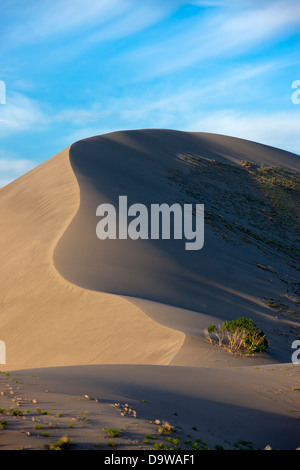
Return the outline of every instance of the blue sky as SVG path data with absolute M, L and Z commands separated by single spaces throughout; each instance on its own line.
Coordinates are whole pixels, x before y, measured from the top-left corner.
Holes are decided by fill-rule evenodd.
M 299 121 L 299 105 L 292 102 L 292 82 L 300 79 L 300 0 L 196 0 L 192 1 L 166 0 L 0 0 L 0 78 L 6 85 L 6 103 L 0 105 L 0 186 L 6 184 L 79 139 L 117 130 L 147 128 L 164 128 L 225 134 L 253 140 L 300 154 Z

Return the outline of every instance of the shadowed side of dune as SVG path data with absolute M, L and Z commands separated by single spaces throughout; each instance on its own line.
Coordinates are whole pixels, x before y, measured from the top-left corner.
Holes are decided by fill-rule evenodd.
M 218 352 L 215 357 L 198 339 L 208 323 L 244 314 L 255 319 L 271 338 L 271 361 L 289 360 L 291 339 L 287 329 L 294 328 L 297 318 L 285 317 L 276 320 L 261 299 L 282 291 L 282 277 L 293 275 L 293 246 L 284 247 L 283 253 L 277 251 L 277 239 L 271 240 L 275 247 L 262 243 L 263 233 L 247 233 L 248 241 L 242 240 L 238 231 L 232 239 L 224 239 L 224 227 L 215 223 L 219 211 L 223 219 L 225 206 L 232 215 L 237 195 L 256 203 L 237 202 L 243 217 L 264 227 L 265 219 L 250 214 L 254 205 L 267 212 L 271 209 L 246 172 L 241 173 L 241 161 L 258 159 L 268 165 L 272 161 L 292 171 L 298 166 L 298 156 L 238 139 L 214 135 L 157 130 L 143 130 L 114 133 L 80 141 L 0 190 L 0 216 L 3 223 L 0 234 L 1 288 L 1 338 L 7 346 L 7 369 L 69 365 L 115 363 L 202 365 L 210 363 L 228 365 L 228 359 Z M 96 207 L 105 201 L 116 205 L 121 194 L 127 195 L 129 204 L 139 202 L 148 207 L 152 204 L 197 202 L 216 207 L 215 217 L 205 223 L 205 240 L 203 249 L 194 252 L 185 250 L 185 240 L 99 240 L 96 236 Z M 258 263 L 263 266 L 273 265 L 272 270 L 257 269 Z M 277 327 L 286 329 L 283 336 Z M 293 238 L 291 227 L 287 238 Z M 183 344 L 193 346 L 187 350 Z M 281 238 L 287 234 L 283 229 Z
M 72 145 L 70 152 L 70 160 L 80 188 L 80 206 L 76 215 L 57 245 L 54 254 L 55 265 L 60 273 L 71 282 L 84 288 L 127 296 L 159 322 L 161 308 L 154 309 L 139 301 L 144 299 L 224 319 L 232 318 L 242 315 L 252 317 L 271 333 L 274 320 L 268 316 L 268 310 L 260 299 L 273 296 L 274 290 L 282 288 L 279 277 L 272 273 L 258 269 L 258 264 L 267 265 L 275 262 L 275 271 L 283 273 L 289 272 L 285 256 L 281 256 L 266 243 L 262 243 L 255 232 L 249 244 L 244 235 L 254 229 L 250 224 L 264 225 L 265 219 L 260 218 L 264 211 L 271 210 L 266 199 L 243 166 L 244 161 L 265 165 L 276 165 L 294 172 L 299 166 L 299 157 L 284 151 L 245 140 L 211 134 L 181 132 L 166 130 L 138 130 L 112 133 L 80 141 Z M 119 195 L 127 195 L 129 205 L 142 202 L 150 210 L 151 204 L 195 203 L 204 204 L 207 214 L 215 209 L 215 218 L 221 221 L 226 212 L 233 214 L 234 222 L 240 231 L 234 239 L 234 232 L 226 228 L 226 222 L 221 229 L 214 219 L 206 222 L 204 247 L 197 251 L 186 251 L 185 240 L 164 240 L 98 239 L 96 233 L 97 218 L 96 209 L 101 203 L 112 203 L 118 212 Z M 164 324 L 187 332 L 189 326 L 185 322 L 186 316 L 182 315 L 180 322 L 173 322 L 172 313 L 165 318 Z M 197 332 L 203 331 L 203 322 L 199 316 L 199 327 L 194 326 Z M 201 159 L 198 167 L 188 157 Z M 229 234 L 228 239 L 223 238 L 226 229 Z M 267 225 L 265 230 L 274 230 Z M 274 345 L 277 349 L 277 338 Z

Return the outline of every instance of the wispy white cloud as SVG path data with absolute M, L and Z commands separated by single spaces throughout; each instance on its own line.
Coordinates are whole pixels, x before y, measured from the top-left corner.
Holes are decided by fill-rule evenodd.
M 269 91 L 269 80 L 278 72 L 291 64 L 288 60 L 273 60 L 261 63 L 243 64 L 228 69 L 220 75 L 206 75 L 199 81 L 192 78 L 178 84 L 173 87 L 167 86 L 158 88 L 154 87 L 142 96 L 134 93 L 123 96 L 117 99 L 111 99 L 108 104 L 111 114 L 131 123 L 135 121 L 159 121 L 160 125 L 164 123 L 176 124 L 185 123 L 189 116 L 193 116 L 202 111 L 210 112 L 212 106 L 223 108 L 229 99 L 233 107 L 237 104 L 253 103 L 254 98 L 259 102 L 263 93 L 266 102 Z
M 50 121 L 57 122 L 67 122 L 75 124 L 85 125 L 86 123 L 95 122 L 102 118 L 111 114 L 111 111 L 102 109 L 101 110 L 99 104 L 94 103 L 90 107 L 85 109 L 81 108 L 69 108 L 63 109 L 58 113 L 53 115 Z
M 277 112 L 270 114 L 262 111 L 258 112 L 243 112 L 238 110 L 224 109 L 213 112 L 201 112 L 190 109 L 188 104 L 178 98 L 178 103 L 161 113 L 166 106 L 171 105 L 171 100 L 162 100 L 155 103 L 150 110 L 148 106 L 137 110 L 124 109 L 121 118 L 124 124 L 122 128 L 118 127 L 99 126 L 79 128 L 65 136 L 62 140 L 62 145 L 70 145 L 79 140 L 119 130 L 148 127 L 159 128 L 169 128 L 188 131 L 213 133 L 232 136 L 257 142 L 286 150 L 300 155 L 299 130 L 299 115 L 297 109 L 289 112 Z M 175 107 L 180 119 L 175 119 Z
M 253 48 L 295 26 L 300 24 L 300 15 L 296 15 L 299 8 L 294 0 L 287 0 L 283 7 L 283 2 L 265 2 L 261 4 L 249 2 L 248 8 L 243 8 L 243 2 L 239 2 L 241 8 L 229 9 L 221 9 L 213 13 L 207 12 L 206 14 L 193 17 L 182 20 L 180 29 L 175 29 L 165 38 L 137 47 L 132 51 L 123 54 L 123 60 L 133 66 L 138 65 L 137 76 L 138 80 L 152 79 L 167 74 L 198 64 L 203 64 L 207 61 L 219 58 L 223 59 L 243 55 Z M 145 66 L 141 67 L 142 62 Z
M 109 97 L 100 102 L 95 101 L 84 107 L 62 107 L 58 110 L 32 100 L 25 96 L 16 93 L 9 97 L 8 104 L 0 108 L 0 135 L 5 136 L 32 130 L 52 132 L 58 125 L 64 129 L 65 137 L 58 137 L 63 145 L 69 145 L 78 140 L 114 130 L 147 127 L 161 127 L 193 130 L 195 124 L 199 131 L 216 132 L 231 134 L 237 132 L 237 136 L 263 141 L 267 141 L 270 145 L 279 146 L 299 151 L 297 145 L 296 112 L 290 113 L 271 111 L 256 109 L 257 119 L 255 117 L 252 104 L 254 99 L 259 103 L 263 93 L 268 91 L 269 80 L 277 71 L 289 66 L 290 62 L 286 59 L 248 64 L 242 64 L 238 67 L 228 68 L 227 73 L 212 80 L 212 76 L 202 77 L 201 86 L 194 80 L 173 87 L 160 87 L 147 92 L 126 94 L 118 98 Z M 228 100 L 232 105 L 232 112 L 228 108 Z M 248 103 L 248 113 L 242 111 L 247 108 Z M 268 99 L 266 92 L 263 99 Z M 274 98 L 269 95 L 270 101 Z
M 169 2 L 162 2 L 158 3 L 156 1 L 152 2 L 137 2 L 132 9 L 128 10 L 125 16 L 117 17 L 114 22 L 109 22 L 105 27 L 89 36 L 87 42 L 88 43 L 103 41 L 109 39 L 114 39 L 129 36 L 141 31 L 165 18 L 176 5 L 176 0 L 172 6 Z
M 297 148 L 295 122 L 296 109 L 290 111 L 289 86 L 298 76 L 287 77 L 296 70 L 295 62 L 290 69 L 283 70 L 291 60 L 295 60 L 295 48 L 289 40 L 286 54 L 283 41 L 296 30 L 294 25 L 299 24 L 299 0 L 152 0 L 148 2 L 137 0 L 42 0 L 0 0 L 1 6 L 0 26 L 2 35 L 0 48 L 5 54 L 5 76 L 0 77 L 10 83 L 7 95 L 7 104 L 0 107 L 0 136 L 14 138 L 20 133 L 36 131 L 48 131 L 36 138 L 37 146 L 41 145 L 41 138 L 63 141 L 68 145 L 79 139 L 115 130 L 145 127 L 161 127 L 224 133 L 257 140 L 284 148 Z M 282 41 L 278 51 L 271 46 Z M 17 165 L 18 155 L 10 159 Z M 4 159 L 1 172 L 6 172 Z M 279 90 L 284 96 L 275 95 Z M 267 55 L 272 48 L 271 59 Z M 284 92 L 285 80 L 288 91 Z M 195 7 L 185 9 L 189 4 Z
M 289 106 L 284 111 L 274 105 L 274 99 L 269 84 L 272 77 L 290 65 L 289 60 L 282 59 L 277 61 L 272 60 L 268 62 L 249 65 L 245 64 L 237 68 L 229 69 L 226 74 L 213 80 L 209 77 L 203 79 L 200 88 L 194 81 L 186 82 L 172 90 L 161 89 L 159 93 L 152 92 L 144 96 L 124 96 L 109 102 L 109 108 L 116 122 L 129 128 L 156 127 L 208 132 L 225 134 L 256 141 L 293 152 L 300 153 L 300 146 L 298 125 L 299 121 L 299 111 L 297 107 L 291 107 L 289 95 L 292 91 L 288 82 L 286 98 Z M 229 101 L 232 107 L 227 107 Z
M 196 131 L 214 133 L 232 136 L 254 141 L 300 154 L 299 131 L 299 113 L 297 109 L 289 112 L 278 112 L 270 114 L 265 112 L 253 113 L 237 111 L 229 109 L 224 109 L 209 114 L 205 114 L 194 116 L 194 121 L 189 123 L 184 130 L 191 131 Z
M 36 85 L 33 80 L 28 79 L 18 78 L 12 82 L 11 87 L 13 89 L 20 93 L 24 93 L 32 91 L 35 89 L 36 89 Z
M 16 154 L 8 152 L 0 148 L 0 187 L 4 186 L 29 171 L 36 166 L 36 162 L 32 160 L 19 158 Z
M 31 99 L 20 93 L 12 92 L 8 92 L 6 100 L 6 104 L 0 107 L 0 137 L 5 137 L 8 135 L 33 129 L 39 129 L 48 119 L 41 109 L 39 103 Z
M 25 2 L 19 0 L 12 2 L 9 0 L 2 0 L 3 4 L 1 5 L 4 19 L 6 14 L 11 20 L 9 24 L 9 29 L 3 25 L 4 33 L 4 38 L 11 40 L 10 45 L 14 46 L 22 44 L 29 44 L 35 41 L 46 39 L 55 35 L 60 34 L 64 35 L 77 28 L 87 25 L 95 24 L 99 26 L 114 17 L 124 12 L 124 6 L 128 2 L 119 0 L 88 0 L 83 4 L 81 0 L 65 0 L 62 2 L 59 0 L 45 0 L 42 2 L 38 2 L 30 0 Z M 17 7 L 19 13 L 14 16 L 14 12 Z
M 26 159 L 22 159 L 0 158 L 0 171 L 3 172 L 9 172 L 20 173 L 28 171 L 34 166 L 34 162 L 30 160 Z
M 92 122 L 97 122 L 102 118 L 111 114 L 111 110 L 102 109 L 99 103 L 94 103 L 84 108 L 80 108 L 70 107 L 62 108 L 58 111 L 52 107 L 40 103 L 23 94 L 14 92 L 10 92 L 7 97 L 6 104 L 0 106 L 0 137 L 6 137 L 10 135 L 17 134 L 27 131 L 43 131 L 58 123 L 65 123 L 69 125 L 84 126 Z
M 228 6 L 228 1 L 224 0 L 193 0 L 195 1 L 190 0 L 189 3 L 200 7 L 213 7 Z
M 9 29 L 4 23 L 2 34 L 3 39 L 0 51 L 7 51 L 15 47 L 42 42 L 50 39 L 55 41 L 58 36 L 69 38 L 65 44 L 59 44 L 59 48 L 68 48 L 68 41 L 78 44 L 78 52 L 82 52 L 91 44 L 109 39 L 114 39 L 132 35 L 158 22 L 179 6 L 183 2 L 179 0 L 171 0 L 144 2 L 137 0 L 86 0 L 83 4 L 82 0 L 45 0 L 41 2 L 29 0 L 25 3 L 21 0 L 16 0 L 17 5 L 19 10 L 15 20 L 9 22 Z M 0 0 L 3 2 L 2 11 L 7 14 L 10 19 L 14 19 L 13 10 L 16 5 L 10 5 L 10 0 Z M 72 51 L 72 56 L 76 51 L 75 47 Z

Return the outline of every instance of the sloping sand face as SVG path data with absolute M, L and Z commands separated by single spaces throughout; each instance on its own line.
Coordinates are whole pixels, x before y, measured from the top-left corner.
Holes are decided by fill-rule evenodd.
M 0 190 L 0 218 L 2 225 L 0 236 L 1 280 L 0 339 L 6 343 L 7 370 L 54 366 L 92 364 L 140 364 L 204 366 L 209 365 L 228 366 L 236 364 L 237 359 L 203 341 L 203 331 L 211 323 L 242 316 L 252 317 L 270 338 L 270 355 L 256 359 L 263 362 L 290 361 L 292 336 L 288 333 L 297 326 L 297 317 L 276 317 L 261 300 L 282 291 L 282 277 L 295 274 L 290 262 L 290 252 L 279 254 L 264 243 L 263 233 L 252 233 L 245 222 L 264 224 L 257 213 L 251 215 L 252 207 L 258 207 L 268 213 L 270 206 L 260 205 L 265 198 L 252 183 L 246 173 L 242 173 L 242 160 L 282 166 L 293 172 L 298 167 L 299 157 L 280 150 L 230 137 L 207 134 L 157 130 L 145 130 L 114 133 L 80 141 Z M 109 202 L 117 208 L 119 195 L 128 196 L 128 204 L 141 203 L 148 207 L 152 204 L 201 203 L 216 218 L 209 218 L 205 224 L 205 246 L 199 251 L 185 251 L 185 240 L 99 240 L 96 235 L 96 209 L 101 203 Z M 230 227 L 230 237 L 224 237 L 227 214 L 237 216 L 235 198 L 241 194 L 252 203 L 238 202 L 240 226 L 247 231 L 248 242 Z M 258 269 L 258 263 L 262 266 L 272 265 L 272 270 Z
M 1 309 L 0 313 L 1 339 L 6 344 L 6 365 L 1 365 L 1 369 L 13 370 L 21 368 L 103 363 L 150 363 L 165 364 L 169 362 L 179 349 L 184 339 L 184 334 L 161 325 L 153 321 L 137 307 L 121 297 L 89 291 L 76 286 L 65 280 L 57 271 L 53 265 L 53 251 L 62 234 L 78 210 L 80 199 L 78 185 L 69 161 L 69 148 L 62 152 L 4 188 L 0 192 L 1 229 L 0 236 L 1 262 L 0 287 Z
M 251 285 L 256 272 L 254 255 L 249 249 L 234 249 L 214 236 L 210 227 L 206 226 L 204 248 L 197 251 L 187 251 L 185 247 L 186 240 L 129 240 L 98 240 L 96 236 L 96 225 L 99 219 L 95 216 L 97 206 L 104 203 L 112 203 L 118 212 L 119 196 L 127 195 L 128 204 L 141 203 L 147 207 L 149 213 L 151 204 L 164 204 L 183 203 L 184 196 L 174 181 L 176 175 L 189 176 L 189 165 L 177 156 L 195 154 L 225 162 L 239 163 L 246 158 L 264 163 L 269 162 L 273 158 L 273 164 L 282 164 L 292 167 L 298 164 L 296 156 L 250 142 L 204 135 L 162 130 L 158 131 L 130 131 L 110 134 L 80 141 L 72 146 L 70 152 L 71 163 L 79 183 L 81 194 L 80 209 L 57 246 L 54 255 L 55 265 L 64 277 L 74 283 L 86 288 L 143 298 L 209 314 L 220 311 L 220 299 L 225 306 L 224 317 L 228 314 L 228 300 L 232 303 L 232 295 L 228 292 L 235 290 L 237 297 L 250 294 L 246 286 Z M 196 203 L 207 205 L 207 199 L 200 189 Z M 230 189 L 234 182 L 228 172 L 228 185 Z
M 149 365 L 124 365 L 92 365 L 24 370 L 0 375 L 0 407 L 1 422 L 7 422 L 6 428 L 1 430 L 1 450 L 11 449 L 48 450 L 51 444 L 62 438 L 62 433 L 71 440 L 71 450 L 109 450 L 122 455 L 122 451 L 147 450 L 153 454 L 153 445 L 160 444 L 187 452 L 212 449 L 237 450 L 264 449 L 267 445 L 274 449 L 299 449 L 299 392 L 298 381 L 299 372 L 292 364 L 260 367 L 204 368 Z M 111 450 L 111 440 L 104 429 L 122 429 L 120 436 L 113 439 L 115 448 Z M 166 421 L 175 428 L 171 434 L 163 435 L 160 431 L 162 421 Z M 12 407 L 17 408 L 22 416 L 13 416 L 4 412 Z
M 52 421 L 57 413 L 74 444 L 73 449 L 92 448 L 96 442 L 100 449 L 108 449 L 107 435 L 98 436 L 101 429 L 113 426 L 124 430 L 120 439 L 124 449 L 151 449 L 154 442 L 162 441 L 169 446 L 168 436 L 162 436 L 154 418 L 175 425 L 182 450 L 193 450 L 195 443 L 202 448 L 263 448 L 268 444 L 277 449 L 294 449 L 299 446 L 298 420 L 299 414 L 299 367 L 291 363 L 291 345 L 299 328 L 299 314 L 294 305 L 298 286 L 297 241 L 293 217 L 298 215 L 297 174 L 299 157 L 277 149 L 225 136 L 157 130 L 143 130 L 114 133 L 80 141 L 0 190 L 0 339 L 6 344 L 6 365 L 1 364 L 0 369 L 15 372 L 0 375 L 0 410 L 18 406 L 24 416 L 3 415 L 8 423 L 1 446 L 5 449 L 49 447 L 50 442 L 61 437 L 61 425 L 54 429 Z M 127 195 L 130 203 L 205 203 L 205 248 L 189 253 L 184 248 L 185 240 L 99 240 L 96 235 L 96 207 L 106 201 L 116 205 L 121 194 Z M 252 317 L 266 333 L 270 343 L 269 353 L 248 358 L 235 356 L 203 339 L 203 331 L 210 324 L 242 315 Z M 137 411 L 137 420 L 121 412 L 127 403 Z M 42 424 L 44 437 L 34 426 L 31 416 Z M 159 439 L 148 444 L 144 439 L 149 432 Z M 48 416 L 41 416 L 33 402 L 48 412 Z M 28 420 L 23 420 L 27 408 L 33 408 Z M 88 421 L 82 419 L 82 409 L 88 410 Z M 278 193 L 274 181 L 287 190 Z M 113 406 L 116 400 L 122 408 Z M 278 166 L 286 170 L 272 170 Z
M 244 140 L 210 134 L 181 132 L 165 130 L 139 130 L 113 133 L 79 141 L 70 147 L 70 160 L 80 188 L 80 207 L 71 223 L 59 241 L 54 252 L 55 266 L 65 279 L 83 288 L 126 296 L 156 321 L 190 335 L 201 335 L 211 321 L 218 322 L 243 316 L 253 318 L 271 339 L 271 352 L 274 360 L 289 360 L 291 339 L 286 337 L 284 346 L 281 338 L 273 332 L 279 326 L 288 326 L 292 318 L 276 319 L 261 299 L 274 297 L 274 292 L 285 293 L 284 275 L 296 276 L 297 272 L 291 267 L 284 252 L 280 255 L 276 245 L 287 242 L 285 231 L 279 236 L 279 220 L 269 221 L 273 207 L 259 188 L 257 181 L 244 165 L 245 161 L 258 165 L 281 167 L 289 171 L 299 170 L 299 157 L 284 151 Z M 127 196 L 128 204 L 140 203 L 147 207 L 150 214 L 152 204 L 196 203 L 203 204 L 210 218 L 206 219 L 204 247 L 197 251 L 188 251 L 185 247 L 186 239 L 154 240 L 150 238 L 145 240 L 117 239 L 98 240 L 95 228 L 100 218 L 95 216 L 98 205 L 108 203 L 115 207 L 118 215 L 119 199 L 122 195 Z M 188 365 L 199 365 L 199 355 L 194 351 Z M 271 271 L 259 269 L 258 265 L 273 266 Z M 291 245 L 294 234 L 291 230 Z

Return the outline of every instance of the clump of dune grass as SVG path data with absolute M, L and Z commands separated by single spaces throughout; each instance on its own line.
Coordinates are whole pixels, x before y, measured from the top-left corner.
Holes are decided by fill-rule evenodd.
M 11 415 L 14 416 L 22 416 L 22 414 L 21 410 L 17 409 L 11 409 Z
M 115 445 L 116 445 L 114 441 L 107 441 L 107 445 L 110 447 L 115 447 Z
M 109 435 L 107 436 L 114 437 L 120 437 L 118 436 L 122 433 L 123 429 L 121 428 L 118 429 L 111 427 L 107 429 L 105 428 L 103 428 L 103 431 Z
M 40 414 L 45 415 L 49 415 L 51 414 L 47 411 L 39 409 L 41 408 L 36 408 L 36 411 Z
M 155 443 L 152 448 L 154 450 L 174 450 L 173 447 L 169 447 L 163 443 L 161 442 L 159 443 Z
M 151 439 L 156 440 L 157 438 L 157 437 L 150 434 L 147 434 L 146 437 L 147 439 Z
M 168 435 L 172 433 L 174 429 L 174 427 L 167 422 L 163 421 L 161 425 L 158 430 L 158 432 L 159 434 Z
M 179 439 L 170 437 L 167 437 L 166 440 L 175 446 L 175 450 L 180 450 L 180 443 Z
M 51 449 L 49 450 L 64 450 L 69 449 L 72 443 L 72 441 L 67 437 L 65 436 L 55 442 L 50 444 L 49 448 Z

